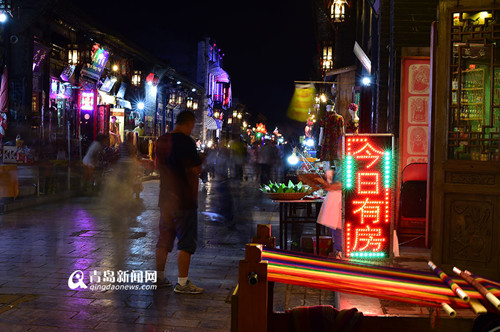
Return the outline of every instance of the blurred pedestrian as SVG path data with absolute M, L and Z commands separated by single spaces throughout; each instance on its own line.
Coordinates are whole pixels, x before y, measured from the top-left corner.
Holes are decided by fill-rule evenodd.
M 104 143 L 106 139 L 106 135 L 98 134 L 90 146 L 82 161 L 83 171 L 83 175 L 84 189 L 89 189 L 93 190 L 96 185 L 95 169 L 99 163 L 99 156 L 104 148 Z
M 266 140 L 264 145 L 260 149 L 259 155 L 260 173 L 260 181 L 261 185 L 266 184 L 274 180 L 273 173 L 273 167 L 279 159 L 279 152 L 275 145 L 270 140 Z
M 203 168 L 204 168 L 203 172 L 205 173 L 202 178 L 204 179 L 204 182 L 208 181 L 209 176 L 211 180 L 213 180 L 215 175 L 215 168 L 218 151 L 218 147 L 217 143 L 214 143 L 208 150 L 208 152 L 206 149 L 204 164 Z
M 103 199 L 119 213 L 123 213 L 125 209 L 130 207 L 132 195 L 133 193 L 137 199 L 142 189 L 142 178 L 140 172 L 139 162 L 137 158 L 137 148 L 134 143 L 135 141 L 135 133 L 131 132 L 127 132 L 125 136 L 125 140 L 119 145 L 118 149 L 119 157 L 112 167 L 112 170 L 106 180 L 105 189 L 103 192 Z
M 252 172 L 253 172 L 253 176 L 252 180 L 255 181 L 260 181 L 260 175 L 259 154 L 259 143 L 257 142 L 253 142 L 251 146 L 248 150 L 248 154 L 249 156 L 248 160 L 249 166 Z M 248 181 L 248 176 L 247 179 Z
M 247 146 L 245 142 L 241 138 L 230 141 L 230 160 L 232 164 L 231 167 L 231 178 L 235 179 L 240 181 L 243 180 L 243 166 L 246 160 L 247 156 Z
M 176 236 L 178 240 L 177 246 L 178 252 L 177 262 L 178 270 L 178 282 L 173 290 L 177 293 L 198 294 L 203 292 L 203 288 L 198 287 L 188 279 L 191 256 L 195 251 L 197 246 L 197 231 L 198 181 L 201 170 L 202 161 L 196 150 L 196 146 L 190 135 L 194 128 L 195 120 L 194 114 L 188 111 L 184 111 L 179 113 L 173 130 L 159 137 L 157 144 L 156 155 L 160 173 L 160 193 L 159 200 L 160 214 L 159 229 L 160 233 L 156 248 L 156 267 L 158 275 L 158 287 L 165 287 L 172 286 L 165 276 L 165 269 L 168 253 L 172 251 Z

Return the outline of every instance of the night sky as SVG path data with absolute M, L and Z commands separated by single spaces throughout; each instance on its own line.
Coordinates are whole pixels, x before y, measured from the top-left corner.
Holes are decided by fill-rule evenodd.
M 232 0 L 208 1 L 164 1 L 143 0 L 134 2 L 91 0 L 83 1 L 69 0 L 79 6 L 85 5 L 85 9 L 96 21 L 104 23 L 109 30 L 121 33 L 149 51 L 164 59 L 168 60 L 179 73 L 189 76 L 196 66 L 195 59 L 197 43 L 203 36 L 212 37 L 225 55 L 223 67 L 231 77 L 233 96 L 246 105 L 249 112 L 254 114 L 261 113 L 267 117 L 268 130 L 272 130 L 276 124 L 286 131 L 285 124 L 292 124 L 293 128 L 303 129 L 304 125 L 286 119 L 286 111 L 294 90 L 294 80 L 311 80 L 313 75 L 316 45 L 312 15 L 311 0 L 270 0 L 236 1 Z

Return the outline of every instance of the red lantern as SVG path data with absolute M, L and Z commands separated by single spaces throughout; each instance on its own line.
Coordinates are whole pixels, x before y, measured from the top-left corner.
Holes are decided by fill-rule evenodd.
M 159 82 L 159 77 L 157 76 L 153 73 L 149 73 L 147 77 L 146 78 L 146 83 L 149 85 L 157 86 Z

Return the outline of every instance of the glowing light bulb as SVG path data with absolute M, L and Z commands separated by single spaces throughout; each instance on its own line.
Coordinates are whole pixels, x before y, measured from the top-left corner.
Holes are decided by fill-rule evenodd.
M 296 165 L 299 161 L 299 160 L 295 154 L 293 154 L 287 158 L 288 162 L 288 163 L 292 165 Z

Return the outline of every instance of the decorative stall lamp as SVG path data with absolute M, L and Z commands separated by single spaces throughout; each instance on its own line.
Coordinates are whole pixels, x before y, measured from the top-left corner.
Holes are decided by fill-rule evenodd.
M 287 160 L 289 164 L 294 165 L 298 164 L 299 160 L 296 154 L 296 148 L 294 148 L 292 153 L 293 154 L 289 156 Z
M 346 15 L 346 11 L 348 4 L 346 0 L 334 0 L 331 5 L 330 10 L 331 8 L 331 19 L 332 19 L 334 23 L 341 23 L 345 21 Z

